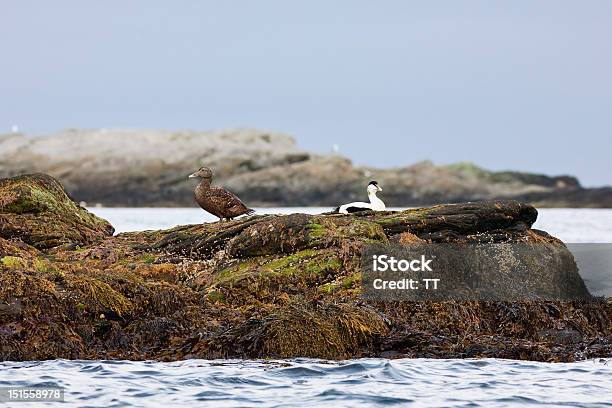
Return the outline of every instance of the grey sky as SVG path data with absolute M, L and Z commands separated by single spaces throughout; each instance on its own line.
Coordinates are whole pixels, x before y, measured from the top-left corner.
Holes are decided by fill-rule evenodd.
M 612 1 L 281 1 L 46 1 L 0 0 L 0 131 L 17 124 L 27 133 L 43 134 L 68 127 L 120 127 L 217 129 L 231 127 L 255 127 L 284 131 L 295 136 L 303 148 L 326 153 L 337 142 L 341 152 L 358 163 L 385 166 L 405 165 L 428 158 L 440 164 L 469 159 L 486 168 L 575 174 L 587 185 L 612 184 L 611 146 L 612 134 Z

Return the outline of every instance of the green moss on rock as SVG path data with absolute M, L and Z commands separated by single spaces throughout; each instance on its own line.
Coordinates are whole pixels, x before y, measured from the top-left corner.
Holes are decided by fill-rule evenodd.
M 285 277 L 290 280 L 299 279 L 306 279 L 327 274 L 334 274 L 339 272 L 342 267 L 342 262 L 336 254 L 332 252 L 319 251 L 311 249 L 307 249 L 278 258 L 265 257 L 244 261 L 240 261 L 215 273 L 214 283 L 218 285 L 233 285 L 244 279 L 267 279 L 273 277 Z
M 340 241 L 348 239 L 364 242 L 387 242 L 387 238 L 381 226 L 374 222 L 358 218 L 318 216 L 303 214 L 293 214 L 285 216 L 272 217 L 253 224 L 241 231 L 228 242 L 227 250 L 230 255 L 238 258 L 260 256 L 282 253 L 290 253 L 311 248 L 323 248 L 335 245 Z
M 2 227 L 0 231 L 0 236 L 7 239 L 17 237 L 23 241 L 39 249 L 46 249 L 64 244 L 90 244 L 112 235 L 114 231 L 113 227 L 106 221 L 90 213 L 85 209 L 77 205 L 65 192 L 62 185 L 55 179 L 45 174 L 31 174 L 0 180 L 0 223 Z
M 269 262 L 263 265 L 262 269 L 270 273 L 277 273 L 285 275 L 308 274 L 320 274 L 326 271 L 336 271 L 340 269 L 342 264 L 339 258 L 333 254 L 325 253 L 321 253 L 312 249 L 307 249 Z
M 22 268 L 26 265 L 26 261 L 22 258 L 14 256 L 5 256 L 0 259 L 0 263 L 5 267 L 11 269 Z
M 535 208 L 512 200 L 447 205 L 396 212 L 371 212 L 353 215 L 323 214 L 270 215 L 246 217 L 230 222 L 180 226 L 167 230 L 126 233 L 111 238 L 111 227 L 71 202 L 57 182 L 46 176 L 34 175 L 0 181 L 0 360 L 37 360 L 49 358 L 101 359 L 106 358 L 136 359 L 317 357 L 331 359 L 386 356 L 451 358 L 490 357 L 561 361 L 612 356 L 612 305 L 611 301 L 448 302 L 405 302 L 379 301 L 361 297 L 361 259 L 370 244 L 427 245 L 438 242 L 464 243 L 469 242 L 539 243 L 525 249 L 526 265 L 534 265 L 546 254 L 560 264 L 549 268 L 552 275 L 573 262 L 571 255 L 559 240 L 529 228 L 537 215 Z M 507 259 L 504 252 L 493 252 L 487 257 Z M 552 250 L 543 253 L 542 244 Z

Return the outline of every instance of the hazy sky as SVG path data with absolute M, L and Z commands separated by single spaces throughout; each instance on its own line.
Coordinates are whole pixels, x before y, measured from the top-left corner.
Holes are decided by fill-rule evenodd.
M 303 148 L 326 153 L 334 143 L 357 163 L 381 166 L 406 165 L 426 158 L 441 163 L 469 160 L 488 168 L 576 174 L 586 185 L 612 184 L 612 1 L 311 1 L 128 1 L 46 1 L 0 0 L 0 132 L 16 124 L 27 133 L 43 134 L 69 127 L 132 127 L 176 129 L 217 129 L 231 127 L 254 127 L 283 131 L 294 135 Z

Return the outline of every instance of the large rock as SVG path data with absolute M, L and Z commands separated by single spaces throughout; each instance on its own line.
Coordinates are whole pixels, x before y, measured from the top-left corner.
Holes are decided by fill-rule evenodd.
M 113 235 L 114 228 L 106 221 L 92 214 L 77 204 L 65 193 L 62 185 L 55 179 L 45 174 L 40 173 L 14 177 L 0 180 L 0 237 L 7 239 L 17 238 L 26 243 L 40 249 L 53 247 L 64 244 L 76 244 L 83 245 L 90 244 Z
M 339 203 L 365 199 L 364 186 L 373 178 L 384 186 L 382 197 L 388 205 L 402 207 L 461 201 L 512 198 L 550 206 L 589 206 L 612 207 L 612 188 L 584 189 L 574 177 L 564 176 L 555 177 L 515 172 L 490 172 L 468 163 L 441 166 L 425 161 L 404 167 L 385 169 L 357 166 L 343 156 L 313 154 L 299 149 L 291 137 L 279 133 L 245 129 L 212 132 L 105 129 L 83 130 L 71 129 L 46 137 L 31 137 L 21 134 L 0 135 L 0 178 L 24 173 L 43 172 L 61 178 L 70 194 L 77 200 L 108 205 L 138 206 L 193 205 L 193 181 L 185 177 L 203 164 L 214 169 L 216 182 L 224 185 L 240 195 L 251 206 L 335 206 Z
M 250 216 L 229 222 L 179 226 L 168 230 L 127 233 L 107 238 L 111 228 L 70 202 L 54 179 L 41 175 L 4 181 L 1 191 L 10 226 L 0 239 L 0 360 L 36 360 L 54 358 L 94 359 L 271 358 L 312 357 L 334 359 L 364 357 L 489 357 L 561 361 L 612 356 L 612 302 L 590 298 L 578 273 L 572 255 L 558 239 L 530 228 L 537 216 L 535 208 L 512 200 L 445 205 L 397 212 L 365 213 L 360 215 L 306 214 Z M 524 301 L 387 301 L 363 297 L 361 257 L 370 246 L 455 245 L 487 248 L 493 243 L 503 249 L 486 253 L 491 265 L 499 265 L 505 275 L 503 285 L 514 285 L 505 266 L 520 258 L 529 269 L 524 282 L 516 282 L 516 287 L 525 291 Z M 537 300 L 527 296 L 535 284 L 559 297 Z M 47 248 L 53 244 L 77 240 L 90 243 Z M 94 230 L 97 224 L 102 229 L 87 240 L 84 231 Z M 512 252 L 514 243 L 521 245 L 522 253 Z

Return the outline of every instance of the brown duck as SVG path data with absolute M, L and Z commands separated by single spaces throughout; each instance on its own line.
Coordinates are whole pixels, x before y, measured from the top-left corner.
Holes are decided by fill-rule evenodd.
M 211 186 L 212 176 L 212 170 L 207 167 L 203 167 L 188 177 L 190 178 L 201 178 L 202 180 L 195 190 L 195 196 L 196 200 L 202 209 L 220 218 L 221 222 L 225 219 L 230 220 L 238 216 L 245 214 L 251 214 L 255 211 L 249 208 L 233 193 L 221 187 L 215 186 Z

